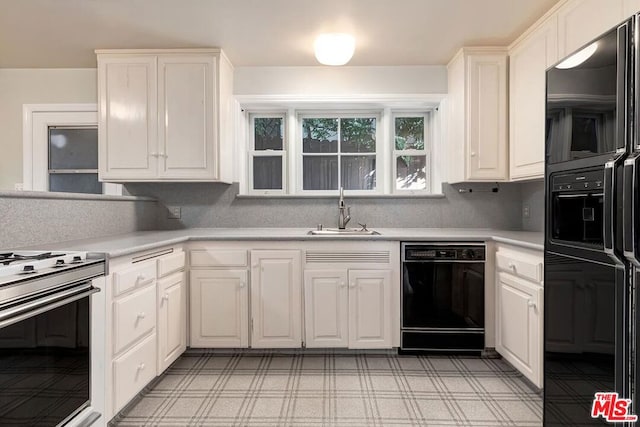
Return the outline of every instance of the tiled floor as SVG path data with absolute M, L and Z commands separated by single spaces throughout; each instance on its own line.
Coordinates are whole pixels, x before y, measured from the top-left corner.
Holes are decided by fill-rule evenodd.
M 160 380 L 151 385 L 138 402 L 125 409 L 114 424 L 118 426 L 414 426 L 540 426 L 542 415 L 541 397 L 524 382 L 521 375 L 502 360 L 451 356 L 400 356 L 393 354 L 250 353 L 230 354 L 189 352 L 181 357 Z

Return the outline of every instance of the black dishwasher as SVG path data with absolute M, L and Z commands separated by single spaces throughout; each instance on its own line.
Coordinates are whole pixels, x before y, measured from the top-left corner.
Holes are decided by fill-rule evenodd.
M 403 242 L 401 246 L 402 254 L 402 268 L 401 351 L 480 352 L 485 349 L 485 247 L 483 243 L 468 243 L 460 244 Z

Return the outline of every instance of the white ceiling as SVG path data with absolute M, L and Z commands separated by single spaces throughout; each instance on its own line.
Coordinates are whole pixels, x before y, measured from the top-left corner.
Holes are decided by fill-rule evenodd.
M 234 66 L 296 66 L 317 65 L 312 50 L 313 40 L 318 33 L 331 31 L 350 32 L 356 36 L 356 52 L 349 65 L 428 65 L 445 64 L 462 45 L 508 45 L 558 0 L 0 0 L 0 68 L 57 67 L 96 67 L 95 48 L 138 48 L 223 47 Z

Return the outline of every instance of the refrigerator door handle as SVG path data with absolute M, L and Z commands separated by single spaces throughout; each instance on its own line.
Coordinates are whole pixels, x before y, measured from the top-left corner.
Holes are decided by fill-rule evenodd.
M 635 237 L 635 227 L 637 211 L 638 180 L 636 175 L 637 171 L 638 155 L 625 160 L 623 172 L 623 239 L 623 247 L 624 255 L 631 263 L 638 264 L 636 257 L 637 251 Z
M 615 161 L 610 161 L 605 164 L 604 173 L 604 198 L 603 205 L 604 209 L 603 216 L 603 230 L 604 250 L 609 256 L 614 256 L 614 248 L 615 244 L 614 239 L 614 206 L 615 184 Z

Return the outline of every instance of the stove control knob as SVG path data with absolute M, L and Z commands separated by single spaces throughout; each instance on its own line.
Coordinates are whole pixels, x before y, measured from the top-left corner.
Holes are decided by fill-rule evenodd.
M 35 271 L 34 266 L 32 265 L 26 265 L 23 267 L 23 271 L 26 272 L 31 272 Z

